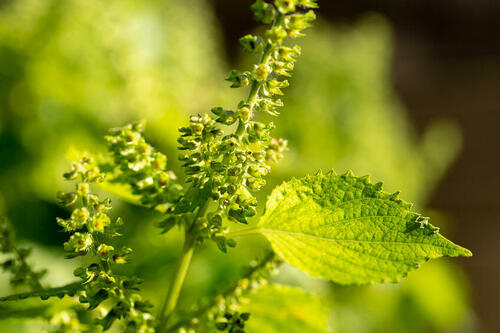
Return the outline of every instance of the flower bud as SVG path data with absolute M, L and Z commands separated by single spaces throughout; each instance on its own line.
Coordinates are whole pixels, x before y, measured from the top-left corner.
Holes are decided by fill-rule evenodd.
M 263 42 L 260 37 L 251 35 L 247 35 L 241 38 L 240 39 L 240 43 L 243 45 L 244 49 L 243 47 L 244 52 L 251 54 L 253 54 L 257 53 L 261 51 L 263 46 Z
M 231 176 L 237 176 L 242 172 L 241 167 L 237 166 L 233 167 L 232 167 L 228 169 L 228 175 Z
M 246 180 L 246 184 L 249 190 L 254 190 L 252 191 L 258 190 L 263 186 L 265 185 L 265 180 L 261 178 L 251 177 Z
M 110 218 L 106 214 L 99 212 L 94 215 L 89 225 L 90 231 L 95 232 L 99 232 L 103 233 L 105 228 L 106 227 L 110 225 Z
M 158 170 L 162 170 L 166 168 L 167 161 L 167 157 L 163 154 L 159 153 L 155 153 L 154 156 L 154 158 L 153 167 Z
M 247 170 L 248 174 L 249 174 L 254 177 L 258 177 L 261 176 L 261 172 L 259 167 L 256 165 L 250 165 Z
M 63 206 L 69 206 L 75 203 L 78 198 L 78 195 L 74 192 L 64 193 L 66 192 L 60 192 L 60 190 L 57 194 L 57 198 L 60 205 Z
M 238 109 L 238 114 L 240 118 L 243 122 L 247 122 L 250 118 L 251 116 L 251 112 L 250 108 L 246 105 Z
M 112 246 L 104 244 L 100 244 L 98 247 L 97 252 L 101 257 L 105 257 L 113 251 L 114 251 L 114 248 Z
M 254 16 L 256 20 L 266 24 L 272 23 L 275 18 L 276 14 L 276 10 L 275 10 L 273 5 L 265 2 L 264 0 L 258 0 L 251 6 L 251 10 L 254 12 Z
M 228 111 L 224 111 L 216 120 L 218 123 L 221 123 L 225 125 L 232 125 L 237 119 L 237 118 L 234 112 L 229 110 Z
M 291 13 L 295 11 L 296 10 L 295 5 L 296 7 L 296 0 L 276 0 L 275 3 L 275 4 L 279 11 L 283 14 Z
M 129 248 L 126 248 L 124 247 L 117 253 L 113 255 L 113 261 L 117 264 L 123 264 L 127 263 L 127 261 L 129 254 L 133 251 Z
M 242 73 L 236 70 L 232 70 L 228 78 L 226 78 L 226 81 L 232 82 L 231 88 L 235 88 L 244 87 L 248 86 L 250 82 L 249 77 L 249 72 Z
M 76 228 L 81 228 L 86 223 L 90 216 L 90 214 L 87 208 L 83 207 L 82 208 L 78 208 L 73 211 L 71 215 L 71 220 L 74 221 Z
M 191 126 L 193 134 L 197 135 L 201 135 L 203 131 L 204 127 L 203 125 L 199 123 L 196 123 Z
M 269 42 L 274 45 L 278 45 L 282 43 L 284 38 L 286 38 L 288 35 L 287 31 L 281 26 L 276 26 L 270 29 L 271 30 L 266 31 L 265 35 Z
M 82 197 L 87 195 L 90 191 L 90 188 L 88 183 L 78 183 L 77 186 L 77 194 Z
M 70 237 L 69 241 L 64 243 L 64 247 L 65 251 L 72 252 L 81 252 L 86 251 L 91 247 L 93 243 L 91 235 L 87 233 L 82 233 L 76 232 Z
M 265 64 L 258 64 L 260 65 L 256 65 L 253 72 L 253 76 L 255 79 L 256 80 L 260 82 L 266 80 L 268 76 L 271 72 L 271 69 L 269 65 Z

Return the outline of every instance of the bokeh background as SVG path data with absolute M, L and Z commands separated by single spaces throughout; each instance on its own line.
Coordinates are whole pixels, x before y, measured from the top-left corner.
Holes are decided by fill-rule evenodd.
M 290 149 L 284 161 L 275 168 L 260 201 L 274 186 L 285 179 L 332 168 L 339 172 L 351 169 L 357 174 L 370 174 L 373 180 L 384 181 L 387 191 L 401 190 L 403 199 L 414 202 L 451 239 L 473 251 L 474 258 L 429 262 L 400 284 L 346 288 L 312 279 L 286 266 L 276 279 L 291 285 L 298 285 L 321 297 L 329 311 L 329 327 L 336 332 L 498 332 L 500 328 L 499 251 L 500 179 L 495 176 L 500 165 L 497 154 L 500 141 L 500 6 L 493 1 L 368 1 L 320 1 L 319 21 L 299 43 L 304 48 L 284 100 L 285 108 L 276 120 L 278 134 L 289 140 Z M 55 203 L 55 191 L 71 188 L 61 178 L 75 152 L 85 150 L 97 154 L 105 151 L 103 136 L 108 129 L 140 119 L 148 120 L 147 136 L 153 144 L 168 155 L 170 166 L 182 177 L 176 158 L 176 128 L 186 123 L 189 114 L 206 112 L 213 106 L 235 107 L 244 91 L 229 89 L 224 79 L 231 68 L 248 68 L 253 60 L 239 51 L 238 38 L 259 28 L 253 23 L 248 0 L 150 0 L 146 1 L 50 0 L 0 0 L 0 210 L 15 226 L 19 242 L 34 248 L 33 265 L 50 269 L 45 281 L 56 286 L 73 280 L 72 271 L 78 263 L 63 259 L 62 244 L 66 236 L 58 230 L 54 217 L 69 215 Z M 123 270 L 145 278 L 144 294 L 157 304 L 163 296 L 172 267 L 181 246 L 179 232 L 160 237 L 154 225 L 160 216 L 114 197 L 115 214 L 125 218 L 124 237 L 116 241 L 134 248 L 135 260 Z M 243 265 L 267 247 L 259 237 L 241 240 L 239 248 L 224 256 L 210 243 L 197 253 L 185 285 L 180 307 L 223 288 L 236 279 Z M 39 332 L 46 325 L 36 320 L 26 323 L 14 318 L 0 321 L 0 331 Z M 0 274 L 0 294 L 11 292 L 6 274 Z

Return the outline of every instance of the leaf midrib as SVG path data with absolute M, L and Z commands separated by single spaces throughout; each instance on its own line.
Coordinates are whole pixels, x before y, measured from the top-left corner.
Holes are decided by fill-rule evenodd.
M 308 234 L 297 232 L 292 232 L 280 230 L 276 230 L 263 228 L 255 229 L 255 232 L 263 234 L 267 233 L 282 234 L 292 236 L 301 236 L 311 238 L 318 240 L 333 242 L 355 242 L 373 244 L 379 244 L 402 245 L 425 245 L 448 249 L 453 249 L 453 247 L 450 247 L 439 244 L 426 243 L 418 242 L 405 242 L 383 241 L 377 241 L 361 240 L 349 239 L 327 238 L 320 236 Z

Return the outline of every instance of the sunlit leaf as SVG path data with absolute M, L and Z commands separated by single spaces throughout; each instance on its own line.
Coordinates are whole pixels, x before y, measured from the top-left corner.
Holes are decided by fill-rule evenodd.
M 397 198 L 399 193 L 390 194 L 383 192 L 381 183 L 374 184 L 370 183 L 368 177 L 355 177 L 350 172 L 339 176 L 332 172 L 325 175 L 319 174 L 286 182 L 275 189 L 268 200 L 265 214 L 259 223 L 259 231 L 266 236 L 279 256 L 293 266 L 312 275 L 344 284 L 360 284 L 378 281 L 397 281 L 421 263 L 429 259 L 445 256 L 471 256 L 470 251 L 453 243 L 437 233 L 438 229 L 427 222 L 427 218 L 411 211 L 411 205 Z

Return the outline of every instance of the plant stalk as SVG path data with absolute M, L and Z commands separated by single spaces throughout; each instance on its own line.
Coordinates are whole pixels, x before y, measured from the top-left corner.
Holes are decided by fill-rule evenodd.
M 157 329 L 158 332 L 162 332 L 165 328 L 171 315 L 175 310 L 186 275 L 195 249 L 196 248 L 194 239 L 192 237 L 192 232 L 198 218 L 204 215 L 210 200 L 206 200 L 202 206 L 200 206 L 190 225 L 185 228 L 185 240 L 182 252 L 180 256 L 173 276 L 169 288 L 167 295 L 159 313 L 159 317 Z
M 224 298 L 234 293 L 240 284 L 239 285 L 239 281 L 250 278 L 255 272 L 265 267 L 267 263 L 271 261 L 275 258 L 275 254 L 271 251 L 265 256 L 259 264 L 255 266 L 250 268 L 239 280 L 227 289 L 222 294 Z M 209 303 L 202 307 L 192 314 L 192 317 L 199 318 L 208 312 L 212 308 L 216 305 L 215 299 L 211 299 Z M 190 320 L 181 320 L 169 328 L 169 331 L 174 331 L 188 324 Z
M 165 300 L 160 311 L 158 326 L 158 332 L 162 332 L 166 326 L 168 319 L 175 309 L 182 287 L 185 278 L 195 249 L 193 242 L 187 234 L 186 236 L 185 243 L 183 249 L 181 256 L 180 256 Z
M 54 297 L 67 294 L 73 294 L 83 287 L 81 282 L 75 282 L 60 287 L 50 288 L 16 294 L 0 297 L 0 302 L 17 301 L 22 300 L 33 297 L 41 297 L 42 299 L 46 299 L 50 297 Z

